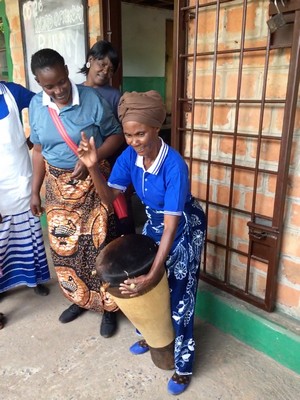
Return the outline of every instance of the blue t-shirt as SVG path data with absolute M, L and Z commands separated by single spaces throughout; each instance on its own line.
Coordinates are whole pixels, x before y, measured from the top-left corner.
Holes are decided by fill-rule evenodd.
M 151 207 L 152 209 L 161 211 L 165 214 L 177 215 L 181 216 L 186 204 L 191 198 L 189 187 L 188 169 L 187 165 L 179 153 L 161 140 L 162 144 L 159 153 L 155 161 L 150 168 L 146 171 L 143 165 L 143 157 L 137 155 L 136 151 L 130 146 L 120 155 L 115 164 L 108 181 L 108 185 L 124 191 L 130 183 L 132 183 L 138 196 L 145 205 Z
M 118 119 L 118 106 L 121 96 L 121 92 L 117 89 L 108 84 L 106 85 L 100 86 L 96 88 L 95 89 L 104 97 L 111 107 L 116 118 Z
M 113 87 L 108 84 L 102 86 L 100 86 L 94 89 L 109 103 L 115 116 L 119 121 L 118 114 L 118 107 L 121 96 L 121 92 L 117 89 Z M 113 166 L 115 162 L 118 157 L 127 147 L 127 145 L 125 141 L 124 142 L 114 155 L 111 156 L 108 160 L 110 163 L 111 167 Z
M 79 97 L 79 104 L 73 104 L 66 106 L 59 110 L 59 117 L 68 134 L 75 143 L 79 145 L 81 138 L 81 133 L 83 130 L 89 139 L 92 135 L 95 139 L 95 144 L 98 149 L 109 135 L 122 134 L 122 130 L 111 109 L 107 102 L 92 88 L 81 85 L 76 85 Z M 31 131 L 31 142 L 42 145 L 42 155 L 49 164 L 59 168 L 68 169 L 74 168 L 78 158 L 64 141 L 53 122 L 48 110 L 48 106 L 43 104 L 43 91 L 33 97 L 29 107 L 29 115 Z
M 17 105 L 20 112 L 25 108 L 27 108 L 32 98 L 35 94 L 21 85 L 11 82 L 7 82 L 1 81 L 0 84 L 6 86 L 12 94 L 15 99 Z M 5 101 L 4 96 L 2 93 L 0 93 L 0 119 L 1 119 L 5 118 L 8 114 L 9 113 L 7 105 Z M 4 88 L 5 89 L 0 91 L 4 91 L 6 89 Z

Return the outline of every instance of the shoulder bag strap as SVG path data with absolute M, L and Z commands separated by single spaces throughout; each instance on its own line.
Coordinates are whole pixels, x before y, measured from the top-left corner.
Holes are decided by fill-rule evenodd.
M 59 116 L 56 111 L 52 108 L 48 107 L 48 110 L 51 117 L 57 129 L 61 136 L 67 144 L 75 154 L 77 157 L 78 155 L 78 147 L 68 134 L 64 126 L 63 125 L 61 120 Z
M 78 147 L 68 134 L 59 117 L 59 116 L 55 110 L 49 107 L 48 106 L 48 110 L 51 117 L 58 131 L 64 140 L 74 153 L 78 156 Z M 127 206 L 126 199 L 123 193 L 120 193 L 117 197 L 113 202 L 113 206 L 116 214 L 117 214 L 118 218 L 120 219 L 128 217 L 128 210 Z

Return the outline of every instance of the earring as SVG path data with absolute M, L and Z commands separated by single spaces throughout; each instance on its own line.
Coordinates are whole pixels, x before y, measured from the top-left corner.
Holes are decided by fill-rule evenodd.
M 86 68 L 88 68 L 89 70 L 90 66 L 90 62 L 88 61 L 86 64 Z

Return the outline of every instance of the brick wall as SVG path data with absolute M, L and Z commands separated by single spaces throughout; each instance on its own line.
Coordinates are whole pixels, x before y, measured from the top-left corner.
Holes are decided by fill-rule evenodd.
M 200 129 L 208 129 L 212 123 L 212 131 L 224 132 L 224 134 L 213 135 L 211 146 L 211 159 L 217 162 L 228 163 L 229 167 L 216 165 L 211 166 L 209 184 L 209 200 L 222 205 L 229 205 L 229 190 L 231 175 L 232 154 L 235 149 L 235 163 L 245 166 L 254 167 L 258 156 L 260 167 L 273 171 L 277 171 L 280 143 L 276 138 L 281 136 L 283 120 L 283 105 L 267 104 L 263 114 L 262 133 L 269 137 L 263 141 L 258 155 L 257 140 L 250 137 L 259 131 L 260 113 L 260 105 L 248 104 L 241 104 L 239 109 L 237 131 L 251 136 L 238 138 L 234 147 L 234 137 L 227 133 L 235 131 L 237 121 L 236 105 L 229 102 L 237 98 L 238 82 L 239 53 L 218 55 L 216 69 L 215 98 L 230 100 L 226 103 L 216 103 L 213 112 L 209 104 L 202 101 L 195 105 L 194 121 L 190 112 L 186 112 L 186 123 Z M 284 231 L 278 278 L 277 309 L 300 319 L 300 249 L 299 245 L 300 205 L 300 165 L 299 160 L 300 110 L 296 117 L 294 138 L 284 225 Z M 222 5 L 219 18 L 219 36 L 218 50 L 239 49 L 241 45 L 241 32 L 243 9 L 243 1 L 236 1 Z M 240 99 L 256 100 L 262 97 L 264 75 L 265 53 L 261 51 L 245 53 L 243 61 Z M 245 42 L 244 47 L 266 46 L 268 30 L 267 24 L 269 0 L 254 1 L 248 0 Z M 213 56 L 198 57 L 194 74 L 192 58 L 188 63 L 187 96 L 197 99 L 210 99 L 212 95 L 213 75 Z M 275 52 L 271 52 L 267 82 L 266 99 L 285 99 L 290 50 L 281 50 Z M 192 193 L 205 200 L 207 187 L 207 164 L 197 160 L 208 159 L 209 137 L 206 133 L 194 132 L 192 151 L 195 159 L 192 163 Z M 251 212 L 253 197 L 254 173 L 237 168 L 234 173 L 232 207 Z M 271 218 L 274 210 L 274 197 L 277 179 L 275 175 L 260 173 L 256 184 L 255 213 Z M 216 14 L 214 6 L 199 10 L 199 22 L 197 32 L 197 52 L 207 52 L 215 50 Z M 210 205 L 208 215 L 208 238 L 225 246 L 227 237 L 227 211 Z M 249 240 L 247 223 L 250 218 L 238 212 L 233 212 L 231 220 L 231 233 L 229 243 L 232 247 L 247 254 Z M 243 290 L 247 264 L 247 257 L 232 251 L 229 255 L 229 283 Z M 264 298 L 266 282 L 266 264 L 256 260 L 251 260 L 250 273 L 249 292 L 260 298 Z M 222 280 L 224 275 L 225 250 L 210 243 L 207 250 L 207 273 Z M 190 23 L 188 53 L 193 54 L 195 45 L 194 18 Z M 188 133 L 185 137 L 184 154 L 189 158 L 191 150 L 190 137 Z M 209 2 L 202 0 L 201 5 Z

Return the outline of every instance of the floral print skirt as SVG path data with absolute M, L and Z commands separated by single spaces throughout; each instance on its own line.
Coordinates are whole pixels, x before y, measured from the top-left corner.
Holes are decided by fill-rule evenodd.
M 103 203 L 97 194 L 90 176 L 83 180 L 72 179 L 72 170 L 65 170 L 46 164 L 46 211 L 50 246 L 52 258 L 59 284 L 65 296 L 72 302 L 83 308 L 89 309 L 98 312 L 117 310 L 117 306 L 109 294 L 101 290 L 102 284 L 99 277 L 95 274 L 95 265 L 97 256 L 105 245 L 117 237 L 116 226 L 116 221 L 112 205 Z M 103 174 L 107 171 L 106 162 L 101 162 L 100 167 Z
M 175 333 L 175 346 L 174 351 L 175 369 L 178 374 L 184 375 L 188 375 L 192 374 L 195 349 L 195 343 L 193 335 L 194 323 L 194 316 L 200 266 L 201 254 L 205 240 L 206 228 L 206 217 L 200 205 L 196 199 L 192 198 L 186 206 L 180 222 L 174 245 L 166 261 L 166 267 L 170 291 L 172 319 Z M 153 210 L 146 205 L 146 212 L 148 219 L 143 230 L 143 234 L 150 236 L 159 244 L 163 231 L 163 220 L 164 214 L 160 211 Z

